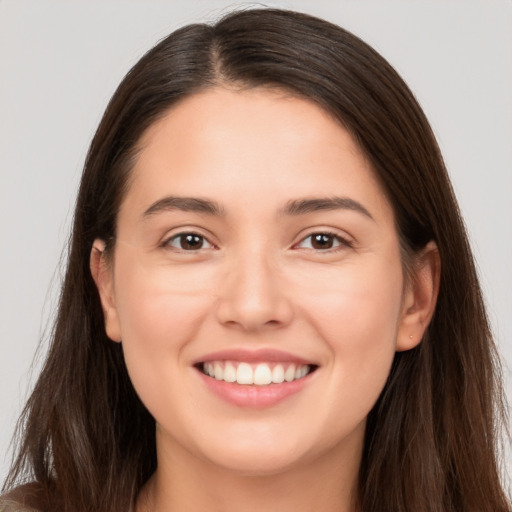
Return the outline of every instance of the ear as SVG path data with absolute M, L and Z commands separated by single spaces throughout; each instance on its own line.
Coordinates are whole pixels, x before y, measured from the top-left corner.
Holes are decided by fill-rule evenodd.
M 107 336 L 114 341 L 121 342 L 121 331 L 119 319 L 115 301 L 114 286 L 113 269 L 107 257 L 105 249 L 105 241 L 96 238 L 93 244 L 90 256 L 90 268 L 92 276 L 99 293 L 105 320 L 105 328 Z
M 412 266 L 412 271 L 404 293 L 402 308 L 402 314 L 398 331 L 396 351 L 405 351 L 413 348 L 419 344 L 433 316 L 438 296 L 441 266 L 437 245 L 430 241 L 420 254 L 416 256 Z

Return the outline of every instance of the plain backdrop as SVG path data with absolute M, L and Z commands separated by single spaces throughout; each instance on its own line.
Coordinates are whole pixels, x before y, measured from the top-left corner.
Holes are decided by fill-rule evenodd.
M 59 262 L 67 240 L 76 189 L 88 145 L 108 100 L 123 76 L 145 51 L 174 29 L 190 22 L 214 20 L 235 7 L 253 5 L 222 1 L 96 1 L 0 0 L 0 482 L 5 477 L 10 457 L 8 446 L 16 419 L 32 385 L 46 349 L 47 335 L 54 313 L 63 267 Z M 399 71 L 418 98 L 432 124 L 447 163 L 469 231 L 498 344 L 509 368 L 512 364 L 512 2 L 495 0 L 423 1 L 362 0 L 342 1 L 311 0 L 281 1 L 266 3 L 322 16 L 356 33 L 383 54 Z M 39 356 L 29 370 L 41 339 Z

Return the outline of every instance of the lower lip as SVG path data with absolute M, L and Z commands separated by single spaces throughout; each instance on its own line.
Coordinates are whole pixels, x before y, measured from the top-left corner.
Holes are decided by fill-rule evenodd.
M 300 379 L 290 382 L 285 382 L 278 384 L 271 384 L 262 386 L 254 385 L 242 385 L 235 383 L 230 383 L 212 378 L 197 370 L 200 377 L 209 390 L 222 399 L 232 404 L 240 407 L 257 408 L 263 408 L 275 405 L 300 392 L 310 381 L 313 374 L 313 372 Z

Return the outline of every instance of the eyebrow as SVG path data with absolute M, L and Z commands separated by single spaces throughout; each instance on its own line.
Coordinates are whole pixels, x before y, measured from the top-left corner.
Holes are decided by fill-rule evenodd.
M 305 198 L 288 201 L 284 207 L 279 211 L 279 215 L 297 216 L 324 210 L 337 210 L 344 209 L 358 212 L 373 220 L 374 220 L 369 211 L 359 202 L 350 198 L 344 197 L 329 197 L 327 198 Z M 214 201 L 202 198 L 173 196 L 168 196 L 154 202 L 143 214 L 144 219 L 148 218 L 158 213 L 177 210 L 181 211 L 202 213 L 213 216 L 224 216 L 224 208 Z
M 158 200 L 151 205 L 143 214 L 143 218 L 145 219 L 159 213 L 169 211 L 178 210 L 188 212 L 194 212 L 217 216 L 222 216 L 224 212 L 223 208 L 217 203 L 208 199 L 189 197 L 168 196 Z
M 281 214 L 294 216 L 307 214 L 323 210 L 351 210 L 360 213 L 373 220 L 374 220 L 369 211 L 359 202 L 350 198 L 344 197 L 336 197 L 319 198 L 307 198 L 288 201 L 285 206 L 280 212 Z

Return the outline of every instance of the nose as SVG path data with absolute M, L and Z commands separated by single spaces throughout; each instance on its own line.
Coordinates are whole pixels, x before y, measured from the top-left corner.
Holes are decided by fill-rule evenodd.
M 287 325 L 292 321 L 294 313 L 285 279 L 277 264 L 263 254 L 241 254 L 230 266 L 227 277 L 218 291 L 219 299 L 217 310 L 217 320 L 224 325 L 250 332 L 281 328 Z

